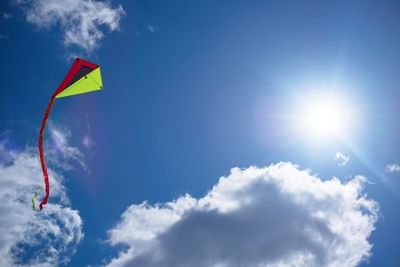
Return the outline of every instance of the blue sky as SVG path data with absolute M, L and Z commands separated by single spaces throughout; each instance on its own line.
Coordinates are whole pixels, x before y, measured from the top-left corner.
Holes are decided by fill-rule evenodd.
M 107 231 L 123 226 L 122 214 L 129 215 L 127 207 L 147 201 L 150 211 L 158 203 L 166 203 L 178 199 L 187 193 L 197 200 L 202 198 L 217 184 L 220 176 L 231 177 L 231 168 L 266 167 L 282 161 L 298 165 L 298 170 L 308 169 L 324 182 L 336 176 L 342 186 L 359 174 L 367 178 L 362 194 L 379 204 L 378 220 L 370 224 L 376 229 L 365 236 L 371 246 L 369 259 L 355 262 L 362 266 L 397 266 L 400 261 L 396 248 L 400 246 L 398 226 L 400 222 L 398 213 L 400 168 L 389 171 L 387 165 L 400 163 L 397 138 L 400 130 L 397 123 L 399 89 L 400 51 L 399 4 L 395 1 L 335 1 L 330 3 L 319 1 L 143 1 L 82 2 L 87 3 L 70 12 L 89 18 L 100 9 L 106 12 L 90 26 L 103 36 L 95 36 L 92 30 L 85 38 L 81 16 L 73 21 L 62 4 L 51 6 L 56 1 L 20 2 L 1 1 L 0 36 L 0 102 L 0 128 L 3 147 L 1 161 L 5 169 L 12 151 L 18 154 L 35 145 L 42 116 L 50 97 L 70 67 L 73 55 L 78 55 L 101 66 L 104 85 L 104 91 L 57 100 L 50 117 L 53 130 L 65 134 L 67 151 L 77 151 L 66 157 L 59 153 L 54 156 L 52 168 L 62 176 L 69 202 L 63 205 L 79 212 L 85 237 L 76 244 L 76 252 L 69 256 L 68 266 L 103 265 L 118 257 L 119 252 L 142 245 L 120 240 Z M 305 117 L 296 107 L 304 99 L 311 107 L 320 101 L 318 95 L 332 95 L 331 101 L 353 111 L 355 116 L 341 132 L 341 136 L 313 136 L 311 130 L 302 135 L 295 130 L 293 117 Z M 179 222 L 184 223 L 185 216 L 178 212 L 179 221 L 168 232 L 156 237 L 160 240 L 179 231 Z M 343 167 L 335 157 L 338 151 L 350 159 Z M 38 186 L 42 179 L 39 173 L 32 176 Z M 46 8 L 65 11 L 60 13 L 46 13 Z M 50 148 L 53 140 L 49 130 L 46 137 Z M 170 264 L 185 264 L 175 259 Z M 203 266 L 211 266 L 214 262 L 205 262 Z M 60 161 L 72 166 L 61 167 Z M 27 259 L 36 252 L 28 251 Z M 89 46 L 89 41 L 95 41 L 95 46 Z M 28 204 L 31 196 L 27 191 Z

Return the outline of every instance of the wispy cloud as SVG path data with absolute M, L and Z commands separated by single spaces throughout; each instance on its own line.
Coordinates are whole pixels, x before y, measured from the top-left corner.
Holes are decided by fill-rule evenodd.
M 121 17 L 125 14 L 122 6 L 113 7 L 107 2 L 91 0 L 66 0 L 62 1 L 56 0 L 29 0 L 25 1 L 17 1 L 19 5 L 23 6 L 26 13 L 27 21 L 41 28 L 48 28 L 60 26 L 64 34 L 64 41 L 65 45 L 75 45 L 89 52 L 98 47 L 100 41 L 104 36 L 104 31 L 102 27 L 107 27 L 109 31 L 113 31 L 119 28 Z
M 120 251 L 118 256 L 109 262 L 108 266 L 244 266 L 356 266 L 370 256 L 371 245 L 367 239 L 374 229 L 378 211 L 377 203 L 362 194 L 362 187 L 366 179 L 360 176 L 344 184 L 335 178 L 324 181 L 290 163 L 281 163 L 265 168 L 252 167 L 244 170 L 233 168 L 229 176 L 221 178 L 208 194 L 198 200 L 188 195 L 180 197 L 174 201 L 163 204 L 150 205 L 145 202 L 139 205 L 132 205 L 122 214 L 121 221 L 108 232 L 110 245 L 122 245 L 127 249 Z
M 348 161 L 349 163 L 350 157 L 345 155 L 341 152 L 337 152 L 334 159 L 337 161 L 339 166 L 343 166 L 347 165 Z
M 387 164 L 385 167 L 385 171 L 389 173 L 398 172 L 400 172 L 400 165 L 396 164 Z
M 3 17 L 4 19 L 8 19 L 12 18 L 12 14 L 4 12 L 3 13 Z
M 147 28 L 150 32 L 154 33 L 157 29 L 157 27 L 156 26 L 148 25 Z
M 69 201 L 63 183 L 64 177 L 59 173 L 50 167 L 49 171 L 50 182 L 52 187 L 50 201 L 42 212 L 33 212 L 31 206 L 31 199 L 37 186 L 42 183 L 42 173 L 37 154 L 37 148 L 28 147 L 21 151 L 15 151 L 7 148 L 7 141 L 0 142 L 0 215 L 0 266 L 56 266 L 68 263 L 71 256 L 75 253 L 77 246 L 83 238 L 82 221 L 77 211 L 68 207 Z M 37 198 L 41 199 L 43 195 Z
M 57 166 L 62 168 L 65 170 L 70 170 L 72 167 L 71 163 L 75 162 L 79 164 L 83 169 L 87 170 L 86 165 L 84 159 L 84 154 L 76 147 L 71 146 L 69 143 L 69 138 L 71 137 L 71 133 L 68 128 L 64 127 L 57 127 L 53 122 L 49 122 L 48 129 L 51 137 L 47 151 L 51 156 L 49 160 Z

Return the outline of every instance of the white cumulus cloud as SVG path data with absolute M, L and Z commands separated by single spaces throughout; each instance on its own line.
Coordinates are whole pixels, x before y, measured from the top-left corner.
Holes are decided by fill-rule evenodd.
M 145 202 L 139 205 L 130 205 L 123 214 L 119 223 L 108 231 L 108 242 L 112 245 L 122 247 L 118 255 L 108 262 L 108 266 L 193 266 L 355 266 L 370 257 L 372 245 L 368 239 L 373 230 L 378 217 L 378 205 L 361 192 L 366 178 L 359 176 L 344 184 L 335 178 L 325 181 L 290 163 L 279 163 L 265 168 L 252 167 L 242 170 L 234 167 L 228 177 L 221 177 L 218 183 L 203 197 L 198 199 L 185 195 L 169 203 L 150 205 Z
M 385 171 L 391 173 L 396 172 L 400 172 L 400 165 L 396 164 L 387 164 L 385 167 Z
M 341 152 L 337 152 L 334 159 L 337 161 L 339 166 L 343 166 L 347 165 L 348 161 L 349 163 L 350 157 L 345 155 Z
M 91 0 L 65 0 L 61 1 L 57 0 L 20 0 L 16 3 L 23 6 L 26 13 L 27 21 L 41 28 L 49 28 L 55 26 L 60 26 L 64 34 L 64 41 L 65 45 L 75 45 L 84 49 L 89 52 L 98 47 L 100 41 L 104 36 L 104 27 L 111 31 L 113 31 L 119 28 L 121 17 L 125 14 L 121 5 L 113 7 L 107 2 Z
M 31 200 L 36 188 L 42 183 L 42 173 L 38 157 L 37 148 L 27 147 L 21 150 L 14 150 L 7 148 L 7 141 L 0 141 L 0 257 L 0 266 L 58 266 L 68 263 L 71 256 L 75 253 L 77 246 L 83 238 L 82 221 L 78 211 L 69 208 L 69 201 L 63 183 L 64 177 L 57 171 L 50 168 L 49 173 L 51 188 L 51 196 L 49 202 L 41 212 L 33 211 Z M 43 198 L 43 189 L 42 194 L 38 196 L 38 203 Z

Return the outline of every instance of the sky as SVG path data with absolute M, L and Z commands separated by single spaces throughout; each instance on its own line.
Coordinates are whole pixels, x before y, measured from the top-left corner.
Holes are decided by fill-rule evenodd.
M 398 251 L 400 216 L 398 212 L 400 177 L 398 106 L 400 79 L 400 4 L 396 1 L 200 1 L 0 0 L 0 266 L 373 266 L 397 266 L 400 262 Z M 49 169 L 51 193 L 48 205 L 40 212 L 31 211 L 31 198 L 43 182 L 37 150 L 39 127 L 48 101 L 70 68 L 76 56 L 100 65 L 104 90 L 56 99 L 45 133 L 45 153 Z M 42 188 L 39 198 L 45 196 Z

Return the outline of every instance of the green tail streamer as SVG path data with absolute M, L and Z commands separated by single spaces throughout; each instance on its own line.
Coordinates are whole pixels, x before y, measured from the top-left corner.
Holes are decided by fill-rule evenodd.
M 32 210 L 35 211 L 37 210 L 35 205 L 35 201 L 37 197 L 39 194 L 41 187 L 39 187 L 35 190 L 35 194 L 32 198 Z

